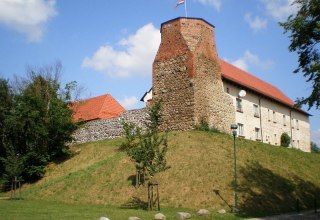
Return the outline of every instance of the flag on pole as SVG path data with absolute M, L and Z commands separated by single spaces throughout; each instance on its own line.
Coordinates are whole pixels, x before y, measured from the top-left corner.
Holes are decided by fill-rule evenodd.
M 176 3 L 176 7 L 177 7 L 182 4 L 186 5 L 185 6 L 185 10 L 186 18 L 188 17 L 187 14 L 187 0 L 178 0 L 177 5 Z
M 177 8 L 178 6 L 185 3 L 185 0 L 178 0 L 177 4 L 176 5 Z

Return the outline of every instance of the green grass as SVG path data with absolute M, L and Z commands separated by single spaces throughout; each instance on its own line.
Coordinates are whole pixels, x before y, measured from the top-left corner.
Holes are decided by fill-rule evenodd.
M 75 155 L 64 162 L 50 164 L 43 179 L 34 184 L 24 185 L 22 191 L 22 197 L 28 201 L 40 200 L 48 202 L 63 203 L 80 206 L 85 205 L 101 205 L 107 207 L 125 207 L 140 208 L 145 207 L 147 199 L 147 187 L 143 186 L 137 189 L 134 188 L 134 180 L 135 168 L 124 152 L 119 151 L 118 147 L 123 140 L 117 139 L 89 143 L 71 147 Z M 237 138 L 237 156 L 239 203 L 240 210 L 243 211 L 238 215 L 243 217 L 275 214 L 294 211 L 297 199 L 300 200 L 301 209 L 312 209 L 315 196 L 320 202 L 320 173 L 318 169 L 320 164 L 320 154 L 312 154 L 290 149 Z M 155 177 L 159 181 L 160 201 L 162 207 L 185 208 L 196 210 L 203 208 L 216 210 L 222 208 L 229 210 L 229 206 L 234 206 L 233 176 L 234 178 L 233 140 L 232 136 L 202 131 L 189 131 L 185 132 L 169 132 L 169 147 L 167 161 L 171 168 Z
M 142 219 L 153 219 L 154 215 L 159 211 L 150 211 L 130 209 L 125 209 L 117 207 L 108 207 L 100 205 L 89 205 L 69 204 L 53 202 L 49 202 L 26 200 L 6 200 L 0 199 L 0 220 L 35 220 L 52 219 L 56 220 L 63 219 L 63 220 L 70 219 L 84 220 L 93 219 L 98 219 L 101 217 L 107 217 L 113 220 L 124 220 L 131 216 L 136 216 Z M 175 219 L 176 212 L 183 211 L 189 212 L 193 216 L 192 219 L 203 219 L 203 217 L 198 217 L 195 210 L 185 209 L 163 208 L 160 212 L 166 216 L 168 220 Z M 218 214 L 214 209 L 206 219 L 239 219 L 231 214 Z

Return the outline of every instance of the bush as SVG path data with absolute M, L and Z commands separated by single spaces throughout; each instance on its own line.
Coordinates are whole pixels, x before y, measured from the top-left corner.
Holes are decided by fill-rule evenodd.
M 285 147 L 289 147 L 291 139 L 289 135 L 286 133 L 282 133 L 281 138 L 281 146 Z
M 195 127 L 196 130 L 211 132 L 216 133 L 221 133 L 221 131 L 216 128 L 212 127 L 210 127 L 208 122 L 203 118 L 202 117 L 200 124 Z

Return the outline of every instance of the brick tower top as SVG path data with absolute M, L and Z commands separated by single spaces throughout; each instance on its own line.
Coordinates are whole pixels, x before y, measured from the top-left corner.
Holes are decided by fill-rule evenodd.
M 206 21 L 200 18 L 184 18 L 180 17 L 164 22 L 161 26 L 161 45 L 157 55 L 155 61 L 174 57 L 181 54 L 189 52 L 194 53 L 205 55 L 205 57 L 211 60 L 217 59 L 217 53 L 215 45 L 214 36 L 214 26 Z
M 153 64 L 153 101 L 163 101 L 163 119 L 162 128 L 172 130 L 185 130 L 190 129 L 199 124 L 202 120 L 206 120 L 210 126 L 226 131 L 230 130 L 229 126 L 234 120 L 234 109 L 229 107 L 232 106 L 232 99 L 224 93 L 221 77 L 221 72 L 214 39 L 214 26 L 202 19 L 196 18 L 177 18 L 166 22 L 161 25 L 161 43 Z

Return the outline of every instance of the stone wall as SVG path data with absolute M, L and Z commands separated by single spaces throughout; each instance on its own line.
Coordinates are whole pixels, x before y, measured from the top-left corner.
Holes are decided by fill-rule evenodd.
M 74 140 L 71 144 L 77 144 L 106 139 L 110 139 L 120 137 L 122 136 L 122 128 L 121 121 L 130 122 L 134 123 L 140 127 L 145 128 L 144 124 L 148 119 L 148 114 L 147 109 L 143 108 L 143 109 L 132 110 L 123 112 L 120 117 L 109 119 L 102 119 L 90 121 L 84 124 L 73 134 Z
M 215 45 L 214 36 L 214 27 L 202 19 L 188 18 L 179 18 L 163 23 L 161 27 L 161 43 L 157 54 L 153 64 L 153 102 L 163 100 L 163 116 L 162 129 L 175 130 L 186 130 L 191 129 L 203 119 L 209 122 L 209 125 L 226 132 L 230 132 L 230 124 L 235 123 L 235 112 L 234 108 L 230 108 L 232 105 L 232 99 L 224 93 L 221 75 L 221 71 Z

